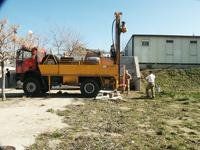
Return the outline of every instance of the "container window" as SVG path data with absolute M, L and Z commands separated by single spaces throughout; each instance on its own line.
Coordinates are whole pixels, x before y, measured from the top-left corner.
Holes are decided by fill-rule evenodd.
M 166 43 L 174 43 L 174 40 L 166 40 Z
M 197 44 L 197 41 L 193 40 L 189 42 L 191 43 L 189 44 Z
M 149 41 L 142 41 L 142 46 L 149 46 Z

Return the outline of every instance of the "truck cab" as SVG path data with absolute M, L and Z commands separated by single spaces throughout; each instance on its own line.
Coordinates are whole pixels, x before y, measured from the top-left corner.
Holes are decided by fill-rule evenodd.
M 18 50 L 17 49 L 16 58 L 16 81 L 21 80 L 23 83 L 24 77 L 24 75 L 29 72 L 34 72 L 38 71 L 38 66 L 37 68 L 38 63 L 41 63 L 43 58 L 44 58 L 46 53 L 45 50 L 38 51 L 35 47 L 31 49 L 25 48 L 27 47 L 21 46 L 23 47 Z

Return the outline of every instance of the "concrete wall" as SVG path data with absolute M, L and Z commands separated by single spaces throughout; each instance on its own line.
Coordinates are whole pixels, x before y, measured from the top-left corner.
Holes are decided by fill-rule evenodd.
M 121 60 L 120 58 L 121 63 L 120 61 L 121 66 L 124 65 L 126 66 L 126 69 L 128 69 L 129 73 L 133 75 L 135 73 L 134 66 L 134 60 L 133 56 L 121 56 Z
M 139 65 L 137 60 L 138 59 L 132 56 L 123 56 L 122 55 L 120 64 L 121 66 L 125 65 L 127 70 L 128 70 L 132 77 L 130 88 L 135 90 L 140 91 L 140 70 Z
M 133 41 L 132 37 L 128 42 L 125 48 L 125 56 L 133 56 L 133 49 L 132 51 L 133 47 L 133 43 L 132 39 Z

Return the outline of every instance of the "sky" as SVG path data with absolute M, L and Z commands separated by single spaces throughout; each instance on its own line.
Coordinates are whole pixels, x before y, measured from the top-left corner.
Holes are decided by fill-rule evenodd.
M 164 34 L 171 35 L 169 34 L 182 35 L 200 35 L 200 21 L 199 17 L 200 13 L 200 0 L 6 0 L 0 9 L 0 19 L 7 18 L 9 23 L 21 25 L 18 31 L 19 34 L 27 34 L 29 30 L 30 30 L 37 34 L 44 36 L 48 36 L 51 30 L 57 26 L 62 27 L 69 28 L 80 35 L 81 40 L 85 43 L 88 48 L 95 49 L 101 49 L 109 51 L 112 40 L 111 28 L 114 17 L 114 11 L 120 11 L 123 13 L 122 20 L 126 22 L 128 32 L 121 35 L 122 50 L 133 34 Z

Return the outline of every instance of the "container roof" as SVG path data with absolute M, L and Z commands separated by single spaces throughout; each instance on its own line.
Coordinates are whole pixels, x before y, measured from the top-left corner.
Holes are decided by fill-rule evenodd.
M 169 37 L 173 38 L 175 37 L 184 38 L 200 38 L 200 36 L 192 35 L 162 35 L 156 34 L 158 35 L 154 34 L 133 34 L 132 37 L 141 36 L 142 37 L 146 36 L 144 37 L 166 37 L 171 38 Z

